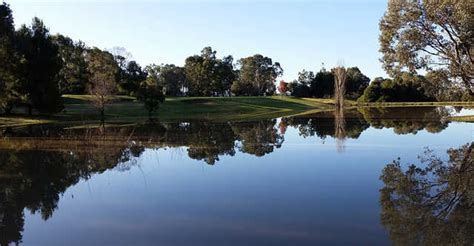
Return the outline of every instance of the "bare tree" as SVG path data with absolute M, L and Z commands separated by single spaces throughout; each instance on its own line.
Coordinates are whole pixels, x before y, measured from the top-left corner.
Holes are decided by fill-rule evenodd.
M 108 52 L 102 51 L 94 47 L 88 54 L 88 70 L 91 76 L 90 79 L 90 84 L 88 90 L 90 94 L 94 96 L 93 101 L 94 105 L 100 110 L 101 120 L 104 121 L 105 115 L 105 106 L 108 102 L 116 89 L 116 76 L 118 69 L 117 65 L 114 60 L 113 55 Z
M 335 83 L 334 81 L 334 86 L 335 92 L 334 90 L 335 99 L 335 103 L 336 109 L 342 109 L 344 106 L 344 98 L 346 91 L 346 81 L 347 75 L 346 70 L 343 66 L 339 66 L 335 68 L 334 73 Z

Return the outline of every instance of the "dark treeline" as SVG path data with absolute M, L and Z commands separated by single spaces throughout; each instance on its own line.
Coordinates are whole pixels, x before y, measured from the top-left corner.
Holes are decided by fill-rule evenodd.
M 287 85 L 288 91 L 291 95 L 299 97 L 306 97 L 329 98 L 334 96 L 334 68 L 329 71 L 323 68 L 316 74 L 313 72 L 304 70 L 298 74 L 298 79 L 292 82 Z M 355 67 L 347 68 L 347 98 L 356 99 L 360 97 L 369 85 L 370 79 L 361 72 L 359 68 Z

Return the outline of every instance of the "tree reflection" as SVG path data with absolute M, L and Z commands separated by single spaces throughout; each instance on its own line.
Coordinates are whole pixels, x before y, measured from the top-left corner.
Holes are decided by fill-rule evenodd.
M 70 127 L 60 126 L 36 126 L 3 129 L 0 134 L 4 140 L 0 140 L 0 244 L 5 245 L 21 242 L 25 210 L 40 214 L 45 221 L 52 216 L 60 198 L 67 188 L 94 175 L 111 169 L 125 171 L 136 165 L 138 159 L 146 149 L 171 148 L 186 148 L 189 158 L 203 161 L 208 164 L 215 164 L 223 156 L 234 156 L 237 151 L 260 157 L 271 153 L 283 145 L 288 126 L 296 128 L 303 137 L 318 137 L 322 139 L 329 137 L 337 139 L 357 138 L 371 125 L 377 128 L 392 128 L 399 134 L 415 133 L 422 129 L 432 132 L 438 132 L 446 128 L 448 123 L 442 120 L 446 112 L 436 108 L 424 108 L 416 113 L 403 112 L 398 109 L 373 109 L 369 108 L 339 112 L 324 112 L 304 117 L 294 117 L 277 120 L 273 119 L 250 122 L 224 122 L 220 123 L 201 121 L 174 123 L 155 123 L 143 125 L 95 125 Z M 426 162 L 434 163 L 428 169 L 412 168 L 403 173 L 398 162 L 389 165 L 384 171 L 383 179 L 387 186 L 382 192 L 383 210 L 383 222 L 389 229 L 393 237 L 406 241 L 418 237 L 416 228 L 420 227 L 423 238 L 434 233 L 430 242 L 435 241 L 434 237 L 449 232 L 447 225 L 454 228 L 464 237 L 472 226 L 472 221 L 465 221 L 467 226 L 461 228 L 462 215 L 468 212 L 472 214 L 471 205 L 473 201 L 472 180 L 472 165 L 462 164 L 472 162 L 472 145 L 449 151 L 451 158 L 447 166 L 434 157 L 422 159 Z M 435 192 L 441 193 L 427 203 L 427 199 Z M 395 116 L 396 114 L 404 114 L 405 120 Z M 431 226 L 426 226 L 424 221 L 429 221 Z
M 239 150 L 245 153 L 248 153 L 257 156 L 262 156 L 269 153 L 273 152 L 275 148 L 280 148 L 284 140 L 284 136 L 278 133 L 278 129 L 276 127 L 276 120 L 265 120 L 258 122 L 244 122 L 232 123 L 232 129 L 240 142 L 238 145 Z
M 419 131 L 424 129 L 431 133 L 437 133 L 447 128 L 449 122 L 444 119 L 450 114 L 448 109 L 444 107 L 423 107 L 409 108 L 405 107 L 401 108 L 397 107 L 390 107 L 388 108 L 359 108 L 358 110 L 366 121 L 374 128 L 392 128 L 396 134 L 415 134 Z
M 447 128 L 449 122 L 444 119 L 450 114 L 446 108 L 438 107 L 401 108 L 394 107 L 390 108 L 361 108 L 350 110 L 341 110 L 330 112 L 323 112 L 297 117 L 283 118 L 283 125 L 295 127 L 299 132 L 300 136 L 307 137 L 311 137 L 316 136 L 322 139 L 329 137 L 333 138 L 343 146 L 343 141 L 348 138 L 356 139 L 370 126 L 378 129 L 387 128 L 392 128 L 396 134 L 415 134 L 421 130 L 425 130 L 431 133 L 437 133 Z
M 381 176 L 384 186 L 380 191 L 380 200 L 382 208 L 381 217 L 382 224 L 388 229 L 392 241 L 397 245 L 472 245 L 474 241 L 474 146 L 474 142 L 455 149 L 448 150 L 449 160 L 445 162 L 428 150 L 419 158 L 422 165 L 418 166 L 411 165 L 404 171 L 398 159 L 384 168 Z
M 43 140 L 43 149 L 38 149 L 39 146 L 25 150 L 14 150 L 0 151 L 0 244 L 21 243 L 24 223 L 24 209 L 34 214 L 39 213 L 44 220 L 51 218 L 61 196 L 68 188 L 82 180 L 87 180 L 94 174 L 103 172 L 114 167 L 120 163 L 125 163 L 142 153 L 144 149 L 136 146 L 129 146 L 129 142 L 103 144 L 104 136 L 92 133 L 95 131 L 86 130 L 80 141 L 76 142 L 70 137 L 69 145 L 63 146 Z M 35 133 L 29 129 L 29 133 Z M 103 129 L 96 129 L 102 132 Z

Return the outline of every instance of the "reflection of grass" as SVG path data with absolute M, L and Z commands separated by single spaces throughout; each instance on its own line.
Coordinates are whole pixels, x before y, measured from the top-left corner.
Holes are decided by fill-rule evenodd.
M 15 116 L 13 117 L 0 117 L 0 127 L 11 127 L 22 126 L 38 124 L 43 124 L 52 122 L 51 120 L 30 118 L 20 117 Z
M 474 122 L 474 115 L 469 115 L 465 116 L 454 116 L 447 118 L 452 121 L 465 122 Z

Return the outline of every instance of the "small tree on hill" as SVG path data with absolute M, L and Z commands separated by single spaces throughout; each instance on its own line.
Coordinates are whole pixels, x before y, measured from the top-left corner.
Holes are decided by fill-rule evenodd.
M 152 115 L 154 111 L 155 111 L 159 108 L 159 104 L 164 102 L 165 97 L 163 91 L 163 87 L 159 85 L 152 79 L 148 78 L 147 80 L 143 81 L 139 89 L 138 94 L 138 100 L 139 100 L 144 103 L 145 108 L 148 110 L 148 115 L 150 120 L 152 119 Z
M 95 106 L 100 110 L 101 120 L 104 121 L 105 113 L 105 106 L 108 102 L 116 89 L 116 76 L 118 69 L 113 57 L 110 53 L 99 50 L 101 49 L 94 48 L 89 52 L 88 57 L 88 70 L 91 76 L 90 79 L 89 93 L 94 96 L 93 101 Z
M 288 83 L 282 80 L 279 82 L 279 86 L 277 88 L 281 95 L 286 95 L 286 94 L 288 90 Z

